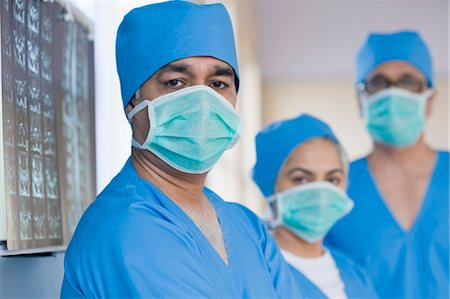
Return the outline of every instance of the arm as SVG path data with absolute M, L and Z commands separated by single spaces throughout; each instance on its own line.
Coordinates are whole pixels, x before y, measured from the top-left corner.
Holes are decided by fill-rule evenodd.
M 243 208 L 249 219 L 253 224 L 252 226 L 256 229 L 261 246 L 273 283 L 274 287 L 279 298 L 305 298 L 296 280 L 292 274 L 289 266 L 285 260 L 276 242 L 270 234 L 265 225 L 259 217 L 246 208 Z
M 270 273 L 273 279 L 274 286 L 280 298 L 305 298 L 302 294 L 300 286 L 294 278 L 292 274 L 289 266 L 286 261 L 285 261 L 279 248 L 275 241 L 269 233 L 265 227 L 263 227 L 264 238 L 263 241 L 263 247 L 267 262 L 268 262 L 269 268 Z
M 142 209 L 138 209 L 127 215 L 126 220 L 119 223 L 109 223 L 110 229 L 114 233 L 106 237 L 97 234 L 98 242 L 92 240 L 84 246 L 75 246 L 79 253 L 67 256 L 66 273 L 62 293 L 62 298 L 86 297 L 97 297 L 108 298 L 115 297 L 130 298 L 135 297 L 142 298 L 146 297 L 169 298 L 211 298 L 218 297 L 214 289 L 209 283 L 199 260 L 200 256 L 197 246 L 184 231 L 169 222 L 152 215 Z

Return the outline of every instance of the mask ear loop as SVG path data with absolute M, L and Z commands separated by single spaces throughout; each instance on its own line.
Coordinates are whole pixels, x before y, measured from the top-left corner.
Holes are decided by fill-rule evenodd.
M 142 110 L 152 102 L 148 100 L 144 100 L 133 108 L 127 115 L 128 120 L 130 123 L 131 125 L 131 120 L 136 114 Z
M 361 97 L 361 102 L 362 114 L 365 124 L 365 126 L 367 126 L 369 121 L 369 102 L 368 98 L 364 96 L 365 97 Z
M 426 118 L 427 108 L 427 104 L 429 100 L 434 94 L 435 90 L 433 88 L 429 88 L 421 94 L 421 105 L 420 117 Z M 426 131 L 427 127 L 425 124 L 422 129 L 422 133 L 424 133 Z
M 425 100 L 426 103 L 429 99 L 430 98 L 434 95 L 435 91 L 433 88 L 430 88 L 428 89 L 421 94 Z
M 279 211 L 278 198 L 276 193 L 275 193 L 266 198 L 268 204 L 270 209 L 271 209 L 272 216 L 270 220 L 265 221 L 266 224 L 269 230 L 272 230 L 276 228 L 281 226 L 282 224 L 279 218 Z M 275 215 L 274 209 L 278 210 L 277 211 L 277 215 Z
M 134 147 L 141 149 L 147 149 L 146 144 L 149 144 L 149 140 L 153 137 L 152 134 L 153 129 L 154 125 L 154 112 L 152 108 L 152 102 L 149 100 L 144 100 L 133 108 L 127 115 L 128 121 L 131 123 L 132 118 L 139 112 L 147 107 L 148 111 L 148 117 L 149 121 L 150 129 L 146 138 L 146 139 L 143 144 L 138 143 L 133 137 L 131 142 Z M 149 117 L 151 113 L 152 117 Z

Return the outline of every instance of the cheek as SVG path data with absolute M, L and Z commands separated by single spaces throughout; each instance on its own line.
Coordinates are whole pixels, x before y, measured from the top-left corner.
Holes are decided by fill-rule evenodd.
M 230 104 L 235 108 L 236 108 L 237 100 L 237 95 L 235 90 L 233 90 L 229 89 L 229 90 L 222 92 L 220 92 L 221 95 L 225 97 Z
M 338 185 L 339 189 L 340 188 L 345 192 L 347 188 L 347 183 L 345 179 L 343 179 Z
M 150 125 L 147 114 L 147 109 L 145 109 L 136 114 L 136 115 L 133 120 L 132 126 L 133 132 L 133 137 L 141 144 L 144 142 L 147 137 L 150 127 Z
M 295 183 L 287 179 L 283 178 L 279 178 L 276 183 L 275 185 L 274 192 L 282 192 L 286 190 L 295 186 Z

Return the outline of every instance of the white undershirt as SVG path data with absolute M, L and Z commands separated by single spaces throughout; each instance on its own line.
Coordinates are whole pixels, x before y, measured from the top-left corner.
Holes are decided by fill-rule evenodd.
M 335 262 L 329 251 L 325 249 L 324 255 L 314 258 L 307 258 L 298 256 L 285 250 L 281 250 L 286 261 L 299 271 L 324 293 L 329 299 L 347 299 L 347 296 L 345 292 L 345 287 Z

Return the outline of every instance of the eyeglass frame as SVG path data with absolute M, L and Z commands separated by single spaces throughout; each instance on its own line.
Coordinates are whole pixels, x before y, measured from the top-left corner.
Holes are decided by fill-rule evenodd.
M 399 84 L 402 79 L 404 79 L 405 75 L 397 81 L 389 80 L 384 76 L 382 76 L 388 84 L 384 87 L 375 91 L 371 91 L 373 92 L 367 90 L 367 82 L 371 80 L 365 80 L 364 82 L 360 82 L 356 84 L 356 88 L 359 94 L 364 93 L 369 95 L 374 94 L 385 89 L 391 88 L 392 87 L 396 87 L 404 89 L 411 92 L 418 93 L 422 93 L 426 91 L 429 86 L 429 82 L 424 81 L 416 78 L 415 77 L 413 78 L 418 80 L 416 81 L 422 84 L 418 90 L 413 90 L 406 88 L 400 86 Z

